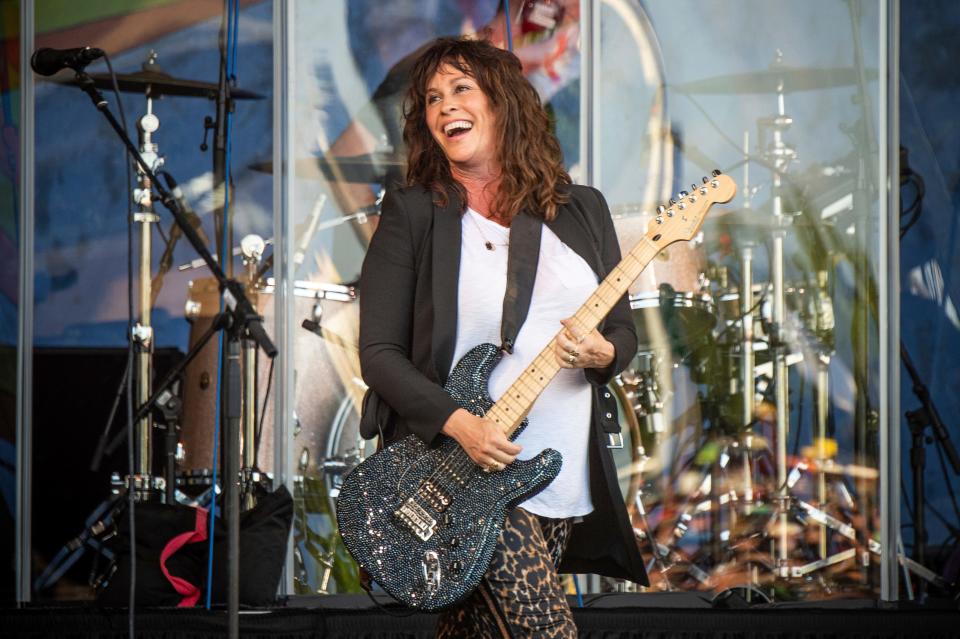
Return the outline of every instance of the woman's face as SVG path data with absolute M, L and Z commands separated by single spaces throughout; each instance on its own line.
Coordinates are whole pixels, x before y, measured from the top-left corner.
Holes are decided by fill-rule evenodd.
M 487 97 L 473 77 L 449 65 L 442 65 L 428 83 L 426 94 L 426 124 L 434 138 L 443 150 L 452 167 L 463 170 L 496 172 L 496 140 L 495 129 L 496 119 Z

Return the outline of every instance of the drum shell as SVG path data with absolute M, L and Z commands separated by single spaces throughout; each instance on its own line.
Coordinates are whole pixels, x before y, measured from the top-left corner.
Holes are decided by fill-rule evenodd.
M 703 277 L 707 263 L 705 251 L 702 243 L 695 241 L 677 241 L 662 250 L 651 261 L 638 278 L 630 286 L 628 292 L 631 298 L 643 293 L 657 293 L 662 284 L 668 284 L 676 291 L 682 292 L 699 293 L 704 287 L 705 282 Z M 629 206 L 621 206 L 616 209 L 613 219 L 622 254 L 626 255 L 645 236 L 649 224 L 653 218 L 649 213 Z
M 299 327 L 302 320 L 320 318 L 323 325 L 345 326 L 355 331 L 357 303 L 318 298 L 316 290 L 296 289 L 294 297 L 294 319 L 297 329 L 292 335 L 293 348 L 294 420 L 290 464 L 292 473 L 317 475 L 326 451 L 330 427 L 344 410 L 343 402 L 347 398 L 349 411 L 357 413 L 362 391 L 354 337 L 338 332 L 342 340 L 325 339 Z M 217 401 L 217 365 L 218 339 L 214 336 L 186 369 L 184 376 L 181 440 L 183 455 L 179 470 L 187 473 L 213 468 L 213 434 Z M 261 425 L 256 465 L 263 472 L 274 473 L 274 407 L 277 390 L 277 359 L 268 396 L 267 383 L 271 373 L 270 359 L 258 350 L 256 357 L 257 379 L 257 424 Z M 190 282 L 187 313 L 191 318 L 190 342 L 191 348 L 210 325 L 219 307 L 218 293 L 215 280 L 210 279 Z M 254 289 L 246 291 L 251 303 L 264 319 L 264 328 L 270 338 L 276 338 L 273 290 Z

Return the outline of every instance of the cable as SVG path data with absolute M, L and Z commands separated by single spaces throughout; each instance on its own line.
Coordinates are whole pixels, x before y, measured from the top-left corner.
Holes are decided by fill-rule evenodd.
M 216 508 L 217 465 L 222 409 L 220 400 L 223 381 L 223 330 L 218 334 L 217 385 L 213 451 L 212 469 L 212 482 L 213 496 L 211 500 L 209 540 L 208 546 L 207 587 L 205 606 L 208 611 L 212 604 L 213 567 Z M 239 7 L 238 0 L 224 0 L 225 19 L 221 24 L 218 41 L 222 64 L 226 67 L 224 72 L 227 78 L 235 81 L 234 66 L 236 58 L 236 47 Z M 232 110 L 228 103 L 226 111 L 224 188 L 224 203 L 221 230 L 220 264 L 232 258 L 228 228 L 230 200 L 230 165 L 232 141 Z M 219 311 L 223 312 L 223 300 L 221 296 Z
M 127 374 L 126 380 L 127 446 L 128 468 L 129 475 L 127 490 L 129 526 L 129 545 L 130 577 L 128 607 L 128 632 L 131 639 L 135 638 L 136 570 L 136 548 L 135 497 L 136 465 L 134 449 L 133 396 L 133 374 Z M 129 158 L 125 150 L 124 158 L 126 181 L 126 191 L 123 198 L 127 203 L 127 290 L 128 295 L 127 358 L 127 370 L 132 373 L 134 364 L 134 341 L 133 336 L 134 320 L 133 259 L 133 218 L 132 201 L 129 194 L 133 189 Z M 104 58 L 108 68 L 120 118 L 125 134 L 129 138 L 127 123 L 116 76 L 109 55 L 105 53 Z
M 507 51 L 513 52 L 512 20 L 509 0 L 504 0 L 504 17 L 506 28 Z
M 901 211 L 900 217 L 911 215 L 910 219 L 900 228 L 900 239 L 902 239 L 905 235 L 916 223 L 919 220 L 922 213 L 922 206 L 925 193 L 925 185 L 923 180 L 918 174 L 911 172 L 905 179 L 905 183 L 909 183 L 914 185 L 916 192 L 915 198 L 912 203 Z
M 275 357 L 270 362 L 266 390 L 259 420 L 254 439 L 254 464 L 256 465 L 258 459 L 262 432 L 266 410 L 270 395 L 274 371 Z

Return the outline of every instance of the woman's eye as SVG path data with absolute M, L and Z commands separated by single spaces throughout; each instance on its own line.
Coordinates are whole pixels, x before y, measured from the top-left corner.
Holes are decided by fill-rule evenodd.
M 458 85 L 456 89 L 459 93 L 460 92 L 471 89 L 469 85 Z
M 439 100 L 439 96 L 435 94 L 427 96 L 427 103 L 433 103 Z

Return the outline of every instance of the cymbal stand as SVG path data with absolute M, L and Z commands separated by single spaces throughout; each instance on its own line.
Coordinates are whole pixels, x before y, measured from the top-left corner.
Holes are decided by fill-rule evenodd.
M 139 150 L 127 136 L 123 128 L 110 111 L 108 102 L 97 89 L 94 80 L 82 70 L 77 72 L 76 79 L 81 89 L 87 94 L 95 108 L 104 116 L 131 156 L 135 158 L 159 196 L 158 200 L 172 213 L 183 233 L 193 247 L 205 260 L 218 282 L 230 322 L 228 333 L 228 364 L 225 387 L 228 391 L 226 404 L 227 446 L 225 453 L 225 478 L 239 477 L 239 423 L 241 416 L 239 389 L 240 383 L 239 364 L 240 356 L 239 339 L 244 336 L 253 337 L 268 356 L 274 358 L 278 352 L 262 327 L 262 319 L 255 311 L 239 283 L 227 277 L 220 265 L 215 261 L 184 213 L 183 208 L 173 196 L 156 178 L 150 166 L 142 157 Z M 239 636 L 239 500 L 234 481 L 224 480 L 224 499 L 228 529 L 228 630 L 231 637 Z
M 753 288 L 753 254 L 754 244 L 751 238 L 741 247 L 740 260 L 741 279 L 740 288 L 740 312 L 742 333 L 741 350 L 741 372 L 740 388 L 742 399 L 741 426 L 746 437 L 747 453 L 743 458 L 743 463 L 745 514 L 749 515 L 753 505 L 752 469 L 750 455 L 752 435 L 750 427 L 754 420 L 755 400 L 755 383 L 754 324 L 753 313 L 754 309 Z M 744 161 L 744 209 L 751 209 L 751 193 L 749 185 L 749 161 Z M 749 132 L 744 133 L 744 159 L 749 160 Z
M 243 398 L 242 427 L 242 454 L 243 464 L 241 470 L 241 506 L 245 511 L 253 508 L 256 500 L 254 486 L 260 481 L 260 474 L 257 469 L 257 362 L 257 354 L 258 350 L 256 342 L 245 337 L 242 342 Z M 258 267 L 266 245 L 265 241 L 260 236 L 251 234 L 244 237 L 241 241 L 242 262 L 247 271 L 248 281 L 248 292 L 252 292 L 256 288 Z
M 793 578 L 801 578 L 815 571 L 858 557 L 859 552 L 861 563 L 869 563 L 869 554 L 879 555 L 881 547 L 878 541 L 871 539 L 861 540 L 853 526 L 838 519 L 825 511 L 791 495 L 790 491 L 809 468 L 807 462 L 799 462 L 791 470 L 782 491 L 789 495 L 787 499 L 800 520 L 807 518 L 819 524 L 823 531 L 832 530 L 849 540 L 855 546 L 829 556 L 821 545 L 821 559 L 802 565 L 789 567 L 787 576 Z M 817 474 L 822 477 L 823 472 Z
M 138 209 L 134 214 L 134 221 L 140 225 L 139 301 L 140 318 L 134 327 L 132 336 L 136 344 L 136 396 L 138 405 L 144 405 L 151 395 L 152 379 L 153 330 L 151 325 L 152 289 L 151 269 L 152 265 L 152 224 L 159 222 L 159 217 L 154 210 L 151 177 L 139 163 L 135 163 L 138 177 L 138 187 L 134 190 L 133 197 Z M 135 425 L 136 473 L 134 487 L 137 499 L 149 499 L 155 490 L 152 474 L 152 438 L 153 420 L 149 413 Z M 154 175 L 164 165 L 164 158 L 159 155 L 157 144 L 153 140 L 153 134 L 159 129 L 160 121 L 153 111 L 153 100 L 148 86 L 146 93 L 146 112 L 138 121 L 139 154 Z M 157 55 L 151 52 L 151 61 Z
M 773 166 L 772 175 L 773 212 L 774 222 L 771 226 L 771 271 L 773 308 L 770 346 L 773 354 L 775 395 L 777 448 L 776 453 L 780 508 L 779 539 L 777 545 L 777 575 L 786 578 L 790 576 L 787 563 L 788 547 L 787 521 L 788 517 L 787 466 L 787 441 L 789 426 L 789 400 L 787 354 L 785 346 L 785 328 L 784 241 L 791 218 L 783 213 L 782 178 L 791 160 L 796 159 L 796 151 L 784 142 L 783 133 L 793 122 L 792 118 L 786 115 L 784 85 L 782 79 L 777 88 L 777 114 L 771 118 L 762 119 L 758 125 L 772 129 L 773 143 L 763 153 L 764 158 Z M 777 51 L 775 66 L 782 65 L 782 52 Z
M 823 460 L 827 459 L 826 443 L 828 432 L 830 389 L 829 367 L 833 351 L 833 339 L 834 319 L 833 308 L 828 289 L 828 272 L 820 269 L 817 273 L 817 288 L 815 292 L 814 315 L 814 328 L 816 332 L 818 349 L 816 365 L 816 422 L 818 463 L 822 465 Z M 817 484 L 818 508 L 823 509 L 826 505 L 826 474 L 822 468 L 818 471 Z M 822 559 L 827 557 L 828 531 L 826 525 L 821 525 L 819 537 L 819 554 Z

